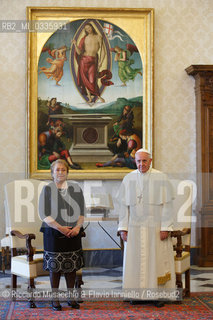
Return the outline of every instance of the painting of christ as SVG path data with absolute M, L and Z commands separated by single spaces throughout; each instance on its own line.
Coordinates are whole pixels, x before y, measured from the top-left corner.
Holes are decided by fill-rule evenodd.
M 137 150 L 151 141 L 150 134 L 147 141 L 147 133 L 150 129 L 151 104 L 150 93 L 147 89 L 150 85 L 150 74 L 151 70 L 147 64 L 150 58 L 150 53 L 147 49 L 146 37 L 139 41 L 138 35 L 133 32 L 129 21 L 126 25 L 124 20 L 117 24 L 115 19 L 111 19 L 109 13 L 108 17 L 101 17 L 73 18 L 50 35 L 39 35 L 37 65 L 37 86 L 36 90 L 37 94 L 36 111 L 37 135 L 36 162 L 36 168 L 33 169 L 37 172 L 49 172 L 51 164 L 54 160 L 61 158 L 68 162 L 70 175 L 94 172 L 100 176 L 105 173 L 126 173 L 136 168 L 134 156 Z M 142 18 L 140 22 L 144 28 L 144 22 Z M 133 26 L 137 22 L 132 20 Z

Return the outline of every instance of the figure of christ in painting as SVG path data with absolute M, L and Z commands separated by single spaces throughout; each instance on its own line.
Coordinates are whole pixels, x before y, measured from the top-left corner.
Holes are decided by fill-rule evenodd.
M 54 58 L 54 60 L 48 57 L 46 60 L 47 62 L 51 64 L 52 65 L 48 68 L 44 67 L 40 67 L 40 71 L 39 74 L 43 73 L 42 72 L 46 75 L 47 79 L 55 80 L 56 81 L 56 85 L 60 86 L 59 82 L 61 79 L 63 75 L 63 69 L 64 63 L 67 59 L 66 54 L 66 50 L 67 50 L 66 46 L 63 46 L 63 47 L 56 49 L 52 50 L 47 50 L 49 49 L 47 48 L 43 48 L 42 52 L 48 51 L 50 55 Z
M 108 70 L 103 70 L 100 72 L 106 53 L 105 47 L 103 44 L 103 39 L 101 35 L 97 33 L 95 29 L 91 23 L 87 23 L 84 28 L 86 34 L 80 41 L 78 46 L 76 40 L 72 40 L 72 43 L 75 47 L 75 55 L 78 65 L 77 83 L 81 91 L 82 95 L 86 95 L 88 99 L 88 103 L 91 103 L 96 100 L 92 97 L 97 97 L 102 102 L 106 101 L 100 96 L 100 92 L 98 84 L 98 78 L 102 78 L 109 79 L 111 78 L 111 72 Z M 107 86 L 113 84 L 111 81 L 105 81 L 103 79 L 102 84 L 107 85 Z

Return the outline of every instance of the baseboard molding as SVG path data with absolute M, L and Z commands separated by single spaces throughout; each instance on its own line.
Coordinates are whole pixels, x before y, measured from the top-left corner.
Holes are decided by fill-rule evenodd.
M 123 254 L 121 250 L 118 250 L 111 249 L 107 250 L 85 250 L 84 253 L 85 267 L 104 267 L 108 268 L 113 267 L 118 267 L 123 265 Z
M 88 250 L 84 250 L 84 253 L 85 267 L 104 267 L 108 268 L 113 267 L 118 267 L 123 265 L 123 253 L 121 250 L 113 249 L 102 250 L 100 249 L 92 249 Z M 190 261 L 191 265 L 197 265 L 198 252 L 199 248 L 191 248 L 190 251 Z M 2 271 L 2 256 L 0 251 L 0 268 Z

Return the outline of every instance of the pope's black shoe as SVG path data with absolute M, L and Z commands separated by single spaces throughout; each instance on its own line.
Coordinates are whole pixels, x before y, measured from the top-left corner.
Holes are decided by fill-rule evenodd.
M 74 309 L 79 309 L 80 307 L 80 305 L 75 301 L 68 301 L 67 304 L 68 302 L 68 306 L 72 307 Z
M 143 300 L 131 300 L 129 301 L 131 305 L 137 305 L 143 304 L 147 303 Z

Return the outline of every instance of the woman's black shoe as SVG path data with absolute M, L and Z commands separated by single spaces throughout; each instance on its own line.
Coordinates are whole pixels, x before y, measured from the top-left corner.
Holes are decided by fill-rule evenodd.
M 59 302 L 53 301 L 52 302 L 52 309 L 55 311 L 61 311 L 62 309 L 62 308 Z
M 155 307 L 159 308 L 164 307 L 165 303 L 162 301 L 154 301 L 154 303 Z
M 68 301 L 68 306 L 72 307 L 74 309 L 79 309 L 80 307 L 80 305 L 75 301 Z

